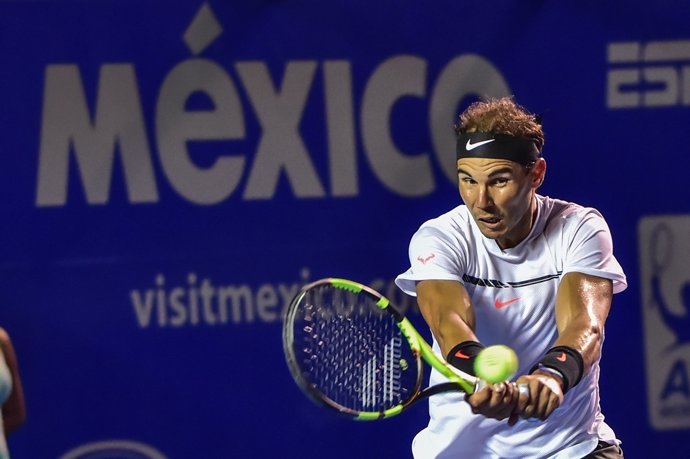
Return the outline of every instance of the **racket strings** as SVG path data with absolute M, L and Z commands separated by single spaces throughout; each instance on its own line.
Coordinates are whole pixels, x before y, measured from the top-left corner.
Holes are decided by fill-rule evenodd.
M 307 293 L 302 300 L 301 320 L 296 320 L 294 328 L 294 350 L 302 375 L 310 386 L 328 399 L 341 407 L 358 412 L 382 411 L 402 403 L 414 395 L 418 384 L 416 359 L 401 334 L 393 315 L 380 310 L 370 296 L 341 290 L 330 286 L 321 286 L 315 291 Z

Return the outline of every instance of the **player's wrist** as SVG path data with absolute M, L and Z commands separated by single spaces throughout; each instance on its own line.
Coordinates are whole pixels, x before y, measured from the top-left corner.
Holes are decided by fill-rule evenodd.
M 532 370 L 531 374 L 536 375 L 543 375 L 551 378 L 557 381 L 563 392 L 565 392 L 565 383 L 563 374 L 559 371 L 539 364 Z
M 562 381 L 563 394 L 565 394 L 581 380 L 584 372 L 584 362 L 582 356 L 579 351 L 568 346 L 557 346 L 550 349 L 531 370 L 530 373 L 543 372 L 550 374 L 556 377 L 560 377 Z
M 463 341 L 463 342 L 456 344 L 448 353 L 446 357 L 447 362 L 454 367 L 465 373 L 475 376 L 474 363 L 476 356 L 486 347 L 477 341 Z

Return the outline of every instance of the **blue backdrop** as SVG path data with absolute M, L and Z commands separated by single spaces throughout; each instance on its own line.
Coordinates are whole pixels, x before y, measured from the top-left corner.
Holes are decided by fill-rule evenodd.
M 645 217 L 690 213 L 687 183 L 690 107 L 690 6 L 684 2 L 504 1 L 206 1 L 34 1 L 0 2 L 0 189 L 3 223 L 0 227 L 0 323 L 14 337 L 26 393 L 29 422 L 9 440 L 13 458 L 86 457 L 101 447 L 123 457 L 209 458 L 408 457 L 411 438 L 427 422 L 424 405 L 386 422 L 359 424 L 331 414 L 309 403 L 293 383 L 282 357 L 280 316 L 289 299 L 305 281 L 333 275 L 373 283 L 404 305 L 412 304 L 391 283 L 406 268 L 408 239 L 422 222 L 459 203 L 454 177 L 453 124 L 459 111 L 480 95 L 515 95 L 520 103 L 543 116 L 549 170 L 541 193 L 598 208 L 608 220 L 630 287 L 616 298 L 607 326 L 601 386 L 603 411 L 623 442 L 627 458 L 690 456 L 688 410 L 666 410 L 668 422 L 655 422 L 656 400 L 678 407 L 690 405 L 689 345 L 679 344 L 671 374 L 644 363 L 655 337 L 644 334 L 643 291 L 647 282 L 640 259 L 648 240 L 638 226 Z M 679 261 L 674 286 L 690 280 L 690 262 Z M 651 374 L 660 379 L 665 392 L 648 390 Z M 678 233 L 690 235 L 688 223 Z

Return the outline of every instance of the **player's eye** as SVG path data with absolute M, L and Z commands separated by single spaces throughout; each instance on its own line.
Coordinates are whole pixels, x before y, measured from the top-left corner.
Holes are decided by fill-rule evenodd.
M 492 186 L 501 187 L 503 187 L 507 185 L 510 180 L 509 178 L 501 177 L 497 178 L 492 181 Z

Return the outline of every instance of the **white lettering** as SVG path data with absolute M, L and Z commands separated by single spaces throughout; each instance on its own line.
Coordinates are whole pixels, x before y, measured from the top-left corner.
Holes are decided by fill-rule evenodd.
M 228 310 L 227 300 L 231 299 L 232 317 L 233 323 L 244 322 L 253 322 L 254 320 L 252 292 L 248 285 L 236 287 L 232 286 L 220 288 L 218 292 L 219 301 L 220 319 L 221 323 L 227 323 L 228 319 L 227 308 Z M 242 314 L 242 307 L 244 304 L 244 314 Z
M 304 267 L 300 273 L 300 280 L 296 282 L 282 283 L 264 283 L 253 288 L 247 284 L 215 286 L 210 279 L 204 278 L 198 281 L 195 273 L 188 273 L 185 285 L 167 285 L 164 274 L 156 274 L 153 288 L 143 290 L 133 289 L 128 293 L 138 327 L 143 329 L 155 326 L 162 328 L 169 327 L 175 328 L 207 326 L 211 327 L 234 324 L 254 323 L 257 319 L 262 323 L 272 323 L 279 322 L 293 299 L 309 279 L 309 270 Z M 369 284 L 375 289 L 385 293 L 401 311 L 414 314 L 418 313 L 413 300 L 396 287 L 393 279 L 384 280 L 378 277 Z M 152 321 L 154 308 L 157 314 L 156 319 Z
M 284 284 L 278 284 L 278 290 L 283 303 L 283 309 L 281 310 L 281 314 L 284 314 L 288 306 L 292 300 L 297 294 L 299 292 L 300 286 L 299 284 L 286 285 Z
M 658 106 L 668 106 L 677 105 L 679 101 L 679 87 L 677 73 L 673 67 L 663 67 L 661 68 L 643 68 L 643 76 L 645 81 L 653 85 L 660 86 L 660 89 L 647 91 L 643 93 L 643 102 L 645 106 L 653 107 Z
M 283 179 L 296 198 L 355 197 L 360 194 L 357 125 L 360 129 L 366 163 L 385 189 L 402 196 L 426 196 L 437 187 L 432 165 L 433 157 L 428 151 L 403 152 L 396 143 L 396 131 L 392 118 L 401 101 L 423 101 L 427 96 L 427 61 L 417 56 L 394 56 L 379 65 L 366 83 L 358 114 L 353 89 L 351 61 L 327 60 L 322 63 L 323 105 L 324 138 L 326 154 L 320 169 L 328 186 L 326 190 L 300 130 L 310 100 L 317 75 L 318 61 L 287 61 L 282 78 L 272 78 L 265 61 L 248 61 L 234 63 L 243 89 L 262 131 L 254 153 L 239 151 L 252 146 L 246 138 L 245 115 L 238 88 L 226 70 L 214 61 L 202 58 L 190 58 L 176 65 L 162 81 L 154 112 L 155 136 L 162 176 L 182 199 L 198 205 L 217 205 L 237 193 L 242 182 L 241 200 L 264 200 L 274 198 Z M 108 64 L 101 67 L 92 118 L 77 65 L 47 65 L 36 200 L 37 206 L 65 206 L 68 199 L 70 158 L 74 157 L 88 205 L 106 204 L 110 198 L 114 163 L 122 167 L 125 188 L 130 203 L 151 203 L 159 200 L 138 87 L 132 64 Z M 502 96 L 510 93 L 501 73 L 488 61 L 474 54 L 455 57 L 439 74 L 429 102 L 429 126 L 435 154 L 448 180 L 455 184 L 452 124 L 461 102 L 470 95 Z M 690 75 L 674 81 L 681 89 L 690 86 Z M 650 103 L 665 103 L 660 94 L 649 94 Z M 667 78 L 671 76 L 650 72 L 649 78 Z M 118 152 L 122 161 L 114 160 Z
M 203 141 L 242 139 L 245 134 L 244 118 L 237 90 L 223 68 L 211 61 L 203 59 L 191 59 L 180 64 L 172 70 L 162 85 L 156 109 L 156 134 L 163 171 L 173 187 L 181 196 L 194 203 L 206 205 L 215 204 L 224 200 L 235 190 L 243 174 L 245 157 L 223 155 L 216 159 L 212 166 L 204 169 L 196 165 L 190 156 L 187 143 L 192 140 Z M 190 96 L 195 93 L 202 93 L 213 101 L 213 110 L 189 112 L 185 107 Z
M 256 294 L 256 299 L 257 303 L 256 306 L 259 318 L 265 322 L 273 322 L 279 320 L 279 314 L 274 310 L 278 304 L 278 296 L 274 288 L 270 285 L 261 285 Z
M 205 318 L 206 323 L 213 324 L 217 323 L 217 319 L 213 311 L 212 302 L 213 298 L 215 295 L 215 290 L 213 286 L 208 279 L 204 279 L 201 285 L 200 294 L 202 301 L 203 315 Z
M 153 298 L 154 296 L 153 291 L 149 290 L 143 293 L 146 300 L 142 301 L 142 292 L 136 290 L 130 291 L 130 298 L 134 308 L 138 324 L 141 328 L 145 328 L 149 326 L 151 315 L 153 308 Z
M 356 196 L 359 192 L 357 170 L 353 103 L 351 66 L 348 61 L 326 61 L 324 65 L 324 77 L 326 112 L 326 121 L 328 133 L 329 168 L 332 195 L 338 197 Z
M 396 193 L 405 196 L 421 196 L 431 193 L 435 185 L 428 152 L 422 152 L 415 155 L 407 155 L 399 150 L 391 136 L 391 113 L 396 102 L 406 96 L 421 97 L 425 96 L 426 74 L 426 63 L 423 59 L 412 56 L 399 56 L 387 60 L 377 68 L 366 86 L 362 102 L 361 127 L 365 152 L 373 171 L 385 186 Z
M 133 66 L 128 64 L 108 64 L 101 67 L 94 121 L 90 117 L 79 70 L 76 65 L 50 65 L 46 67 L 36 204 L 40 206 L 63 206 L 67 201 L 69 154 L 72 150 L 76 159 L 86 199 L 90 205 L 108 203 L 115 149 L 118 145 L 129 199 L 132 203 L 158 202 L 158 197 L 153 172 L 139 93 Z
M 655 41 L 644 44 L 632 42 L 609 43 L 608 48 L 608 62 L 612 66 L 607 75 L 607 108 L 617 109 L 641 107 L 668 107 L 682 105 L 690 105 L 690 50 L 690 40 L 671 40 L 669 41 Z
M 171 326 L 178 327 L 185 325 L 188 320 L 187 307 L 183 300 L 186 292 L 183 288 L 177 287 L 172 290 L 169 295 L 170 301 L 170 307 L 172 310 L 173 314 L 170 320 Z
M 188 277 L 188 300 L 189 302 L 188 307 L 190 318 L 190 325 L 197 325 L 199 322 L 199 313 L 197 299 L 197 292 L 195 287 L 196 283 L 196 275 L 192 273 Z
M 263 132 L 244 194 L 245 199 L 269 199 L 274 196 L 281 172 L 284 170 L 296 197 L 324 197 L 325 192 L 298 131 L 316 69 L 316 61 L 288 62 L 280 89 L 276 90 L 272 82 L 266 65 L 262 62 L 237 62 L 236 67 L 250 100 L 262 126 Z
M 641 97 L 639 92 L 635 91 L 625 91 L 626 86 L 630 87 L 639 83 L 640 79 L 640 71 L 637 69 L 625 69 L 623 70 L 613 70 L 609 71 L 608 76 L 607 105 L 610 108 L 617 108 L 636 107 L 640 105 Z

